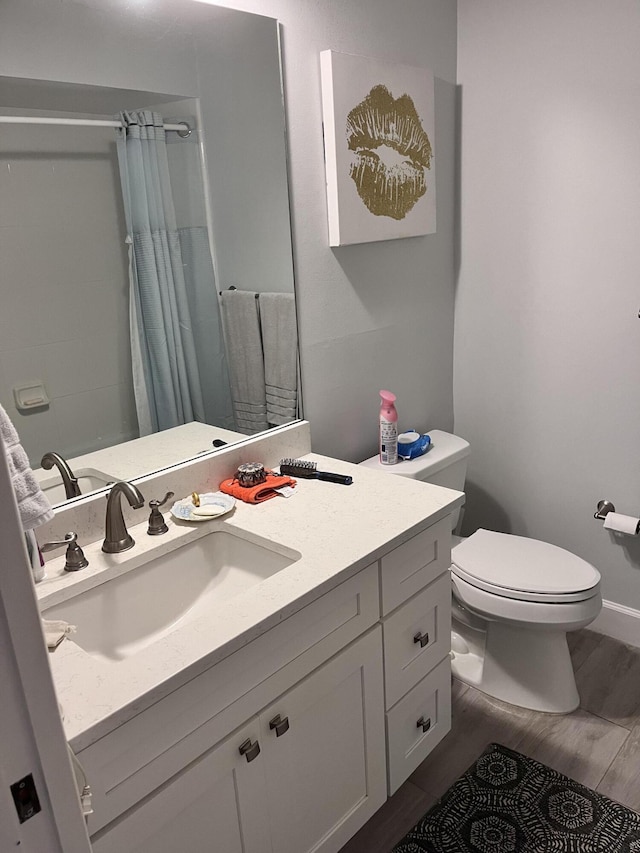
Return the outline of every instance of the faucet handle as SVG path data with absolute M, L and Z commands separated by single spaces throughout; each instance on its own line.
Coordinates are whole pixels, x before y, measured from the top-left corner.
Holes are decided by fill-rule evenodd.
M 163 506 L 168 500 L 174 496 L 174 492 L 169 491 L 162 500 L 155 499 L 149 501 L 149 505 L 151 512 L 149 517 L 147 535 L 159 535 L 168 532 L 168 527 L 161 512 L 159 511 L 159 507 Z
M 43 544 L 40 549 L 43 553 L 66 545 L 67 547 L 64 570 L 70 572 L 79 570 L 88 566 L 89 564 L 81 548 L 77 543 L 77 533 L 72 531 L 66 534 L 64 540 L 56 540 Z

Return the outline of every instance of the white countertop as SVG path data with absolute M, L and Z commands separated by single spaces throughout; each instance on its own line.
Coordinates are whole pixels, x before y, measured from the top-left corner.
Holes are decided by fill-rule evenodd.
M 155 537 L 146 536 L 146 522 L 129 528 L 137 543 L 132 550 L 116 555 L 102 554 L 99 540 L 84 548 L 90 567 L 73 574 L 63 572 L 64 556 L 47 563 L 47 578 L 36 587 L 41 610 L 126 570 L 133 570 L 151 558 L 221 528 L 272 542 L 274 550 L 289 549 L 300 553 L 302 558 L 236 597 L 119 663 L 98 661 L 67 638 L 50 657 L 58 697 L 63 707 L 65 731 L 75 751 L 83 749 L 173 690 L 254 639 L 378 558 L 384 553 L 462 505 L 464 496 L 460 492 L 380 473 L 344 462 L 308 453 L 304 458 L 318 462 L 318 469 L 353 475 L 352 486 L 300 479 L 291 499 L 279 497 L 253 506 L 238 501 L 233 512 L 223 518 L 196 524 L 175 521 L 165 512 L 169 533 Z M 149 606 L 153 606 L 153 586 L 149 586 Z

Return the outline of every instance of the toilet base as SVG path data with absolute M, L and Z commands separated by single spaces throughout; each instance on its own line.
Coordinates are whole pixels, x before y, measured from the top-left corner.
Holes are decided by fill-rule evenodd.
M 565 631 L 530 629 L 523 625 L 513 626 L 507 623 L 487 622 L 485 631 L 454 620 L 452 635 L 452 674 L 458 679 L 501 701 L 532 710 L 556 714 L 567 714 L 579 707 L 579 697 Z

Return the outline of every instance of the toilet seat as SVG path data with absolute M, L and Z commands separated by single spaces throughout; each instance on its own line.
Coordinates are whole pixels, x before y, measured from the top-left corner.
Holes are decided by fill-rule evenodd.
M 546 542 L 480 529 L 452 549 L 452 573 L 466 583 L 496 596 L 518 600 L 543 603 L 567 603 L 587 600 L 599 594 L 600 574 L 593 566 L 570 552 Z

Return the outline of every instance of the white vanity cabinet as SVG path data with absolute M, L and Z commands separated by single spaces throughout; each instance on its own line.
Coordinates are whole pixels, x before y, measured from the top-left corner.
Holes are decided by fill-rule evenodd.
M 240 850 L 244 853 L 336 853 L 386 800 L 382 647 L 382 632 L 379 623 L 378 565 L 374 563 L 79 753 L 79 757 L 94 791 L 94 812 L 88 824 L 95 853 L 197 853 Z
M 88 822 L 94 853 L 336 853 L 402 783 L 450 728 L 450 522 L 446 517 L 406 541 L 240 649 L 186 682 L 78 753 L 94 792 L 94 813 Z
M 111 828 L 91 839 L 95 853 L 218 853 L 301 853 L 339 850 L 362 822 L 357 812 L 364 804 L 372 813 L 385 800 L 383 738 L 380 628 L 374 628 L 319 669 L 128 812 Z

